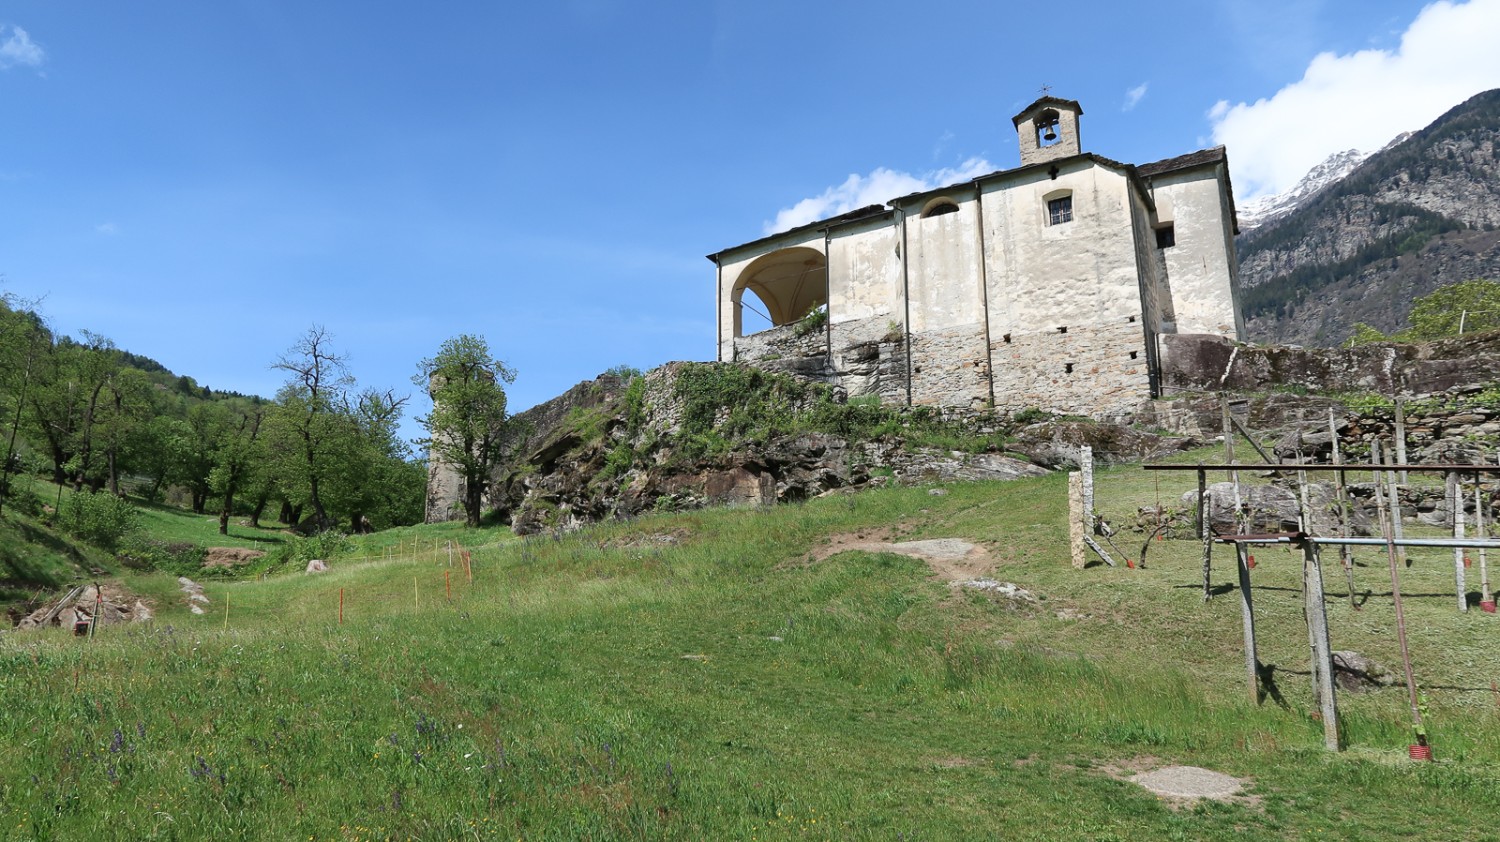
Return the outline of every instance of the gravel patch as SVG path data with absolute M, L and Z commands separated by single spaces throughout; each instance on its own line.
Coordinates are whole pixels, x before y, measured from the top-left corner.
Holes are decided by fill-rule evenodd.
M 1133 782 L 1158 795 L 1172 798 L 1193 799 L 1230 800 L 1240 793 L 1243 783 L 1238 779 L 1225 774 L 1194 766 L 1168 766 L 1131 778 Z

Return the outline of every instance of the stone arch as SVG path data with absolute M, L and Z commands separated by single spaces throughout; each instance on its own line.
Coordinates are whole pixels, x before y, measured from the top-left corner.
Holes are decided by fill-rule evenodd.
M 828 302 L 827 258 L 818 250 L 807 247 L 794 247 L 771 252 L 758 258 L 745 267 L 735 284 L 732 293 L 735 337 L 744 336 L 744 293 L 750 291 L 765 307 L 764 315 L 776 326 L 793 323 Z

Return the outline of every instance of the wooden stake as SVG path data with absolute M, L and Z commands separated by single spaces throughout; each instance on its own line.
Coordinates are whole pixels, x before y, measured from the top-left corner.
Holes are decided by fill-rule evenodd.
M 1226 464 L 1233 464 L 1235 460 L 1234 455 L 1234 434 L 1231 421 L 1229 402 L 1227 396 L 1221 398 L 1222 431 L 1225 450 Z M 1233 482 L 1236 478 L 1236 472 L 1231 471 L 1228 476 Z
M 1085 552 L 1085 540 L 1083 505 L 1083 480 L 1080 472 L 1070 472 L 1068 485 L 1069 493 L 1069 530 L 1072 565 L 1075 569 L 1083 569 L 1086 563 Z
M 225 597 L 225 611 L 223 628 L 227 631 L 230 607 L 230 597 L 226 592 Z
M 1345 471 L 1340 470 L 1335 473 L 1336 499 L 1339 511 L 1341 537 L 1350 537 L 1352 533 L 1349 500 L 1347 492 Z M 1340 560 L 1345 576 L 1350 606 L 1355 610 L 1360 610 L 1356 601 L 1352 567 L 1353 563 L 1352 548 L 1347 545 L 1340 545 Z M 1329 409 L 1329 425 L 1332 447 L 1332 459 L 1334 464 L 1342 464 L 1341 451 L 1337 426 L 1333 410 Z
M 1377 511 L 1380 515 L 1382 531 L 1386 543 L 1396 621 L 1397 635 L 1403 662 L 1404 679 L 1407 687 L 1409 706 L 1415 731 L 1419 732 L 1424 728 L 1410 655 L 1405 623 L 1403 599 L 1400 592 L 1398 559 L 1393 538 L 1394 532 L 1386 514 L 1381 489 L 1382 482 L 1381 473 L 1377 468 L 1374 485 Z M 1419 738 L 1419 742 L 1425 744 L 1425 740 Z
M 1251 701 L 1256 704 L 1260 704 L 1261 698 L 1258 676 L 1259 670 L 1256 642 L 1255 623 L 1250 574 L 1246 545 L 1235 544 L 1238 565 L 1242 615 L 1242 624 L 1247 676 L 1247 684 Z
M 444 573 L 445 583 L 445 599 L 451 603 L 451 571 L 445 569 Z
M 1093 455 L 1091 446 L 1083 445 L 1080 450 L 1080 472 L 1082 476 L 1082 494 L 1084 526 L 1086 535 L 1096 534 L 1097 530 L 1095 513 Z
M 1206 471 L 1201 464 L 1197 472 L 1198 482 L 1198 515 L 1202 545 L 1203 599 L 1206 603 L 1212 598 L 1211 581 L 1212 532 L 1211 519 L 1211 511 L 1208 507 L 1206 488 Z
M 1448 474 L 1453 481 L 1454 494 L 1452 499 L 1454 503 L 1453 514 L 1454 522 L 1453 537 L 1457 539 L 1464 538 L 1465 527 L 1464 520 L 1464 496 L 1461 482 L 1457 472 Z M 1463 563 L 1465 551 L 1463 547 L 1454 547 L 1455 579 L 1458 611 L 1467 612 L 1466 570 Z
M 1399 489 L 1397 485 L 1397 472 L 1388 470 L 1385 474 L 1385 481 L 1388 487 L 1390 514 L 1390 525 L 1395 538 L 1398 542 L 1404 538 L 1404 528 L 1399 499 Z M 1398 544 L 1396 548 L 1398 561 L 1404 566 L 1408 565 L 1406 546 Z M 1389 464 L 1389 452 L 1381 454 L 1382 459 Z M 1373 455 L 1381 451 L 1372 451 Z
M 1404 408 L 1404 401 L 1397 396 L 1394 400 L 1394 421 L 1395 425 L 1394 438 L 1396 464 L 1407 465 L 1406 430 Z M 1402 470 L 1399 476 L 1399 482 L 1404 485 L 1409 483 L 1408 471 Z
M 452 568 L 453 558 L 453 546 L 450 540 L 447 544 L 447 559 L 448 567 Z
M 1480 548 L 1479 553 L 1481 584 L 1481 605 L 1486 608 L 1485 603 L 1493 603 L 1493 598 L 1487 572 L 1487 556 L 1485 548 Z M 1482 538 L 1486 537 L 1486 529 L 1484 517 L 1485 504 L 1482 495 L 1480 482 L 1476 480 L 1476 528 L 1478 537 Z

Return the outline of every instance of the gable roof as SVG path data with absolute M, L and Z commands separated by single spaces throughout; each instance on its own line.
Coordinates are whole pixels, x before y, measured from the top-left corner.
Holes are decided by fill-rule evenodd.
M 1083 115 L 1083 111 L 1079 102 L 1075 100 L 1065 99 L 1048 95 L 1044 95 L 1029 105 L 1013 117 L 1013 125 L 1018 126 L 1030 115 L 1038 109 L 1047 106 L 1054 106 L 1067 107 L 1079 115 Z

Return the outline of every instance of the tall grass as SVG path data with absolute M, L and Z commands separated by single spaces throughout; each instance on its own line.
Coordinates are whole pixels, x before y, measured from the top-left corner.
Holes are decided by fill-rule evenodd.
M 941 498 L 919 489 L 887 490 L 766 511 L 730 510 L 652 517 L 559 538 L 498 539 L 497 533 L 424 528 L 401 541 L 378 538 L 327 574 L 208 584 L 209 613 L 191 616 L 167 575 L 130 577 L 126 584 L 159 600 L 154 626 L 103 629 L 91 644 L 57 633 L 0 636 L 0 829 L 16 839 L 852 839 L 1174 839 L 1396 838 L 1483 838 L 1499 803 L 1500 725 L 1487 695 L 1463 689 L 1496 672 L 1489 615 L 1460 618 L 1420 593 L 1437 586 L 1414 571 L 1413 643 L 1434 701 L 1434 743 L 1443 762 L 1420 767 L 1401 760 L 1407 740 L 1400 689 L 1344 698 L 1350 751 L 1325 755 L 1305 675 L 1307 639 L 1297 622 L 1294 564 L 1268 556 L 1256 571 L 1267 660 L 1277 664 L 1287 708 L 1244 702 L 1234 595 L 1201 603 L 1195 542 L 1161 542 L 1145 570 L 1069 567 L 1066 557 L 1062 477 L 953 488 Z M 887 553 L 846 552 L 814 563 L 810 554 L 831 534 L 888 530 L 902 538 L 963 537 L 987 544 L 1002 577 L 1043 596 L 1033 607 L 948 588 L 919 561 Z M 1121 779 L 1123 769 L 1161 762 L 1206 765 L 1247 778 L 1257 802 L 1174 809 Z M 1377 595 L 1358 613 L 1330 604 L 1336 644 L 1383 654 L 1387 630 Z M 1151 491 L 1150 480 L 1123 469 L 1101 472 L 1102 499 L 1116 519 Z M 429 544 L 469 538 L 474 583 Z

